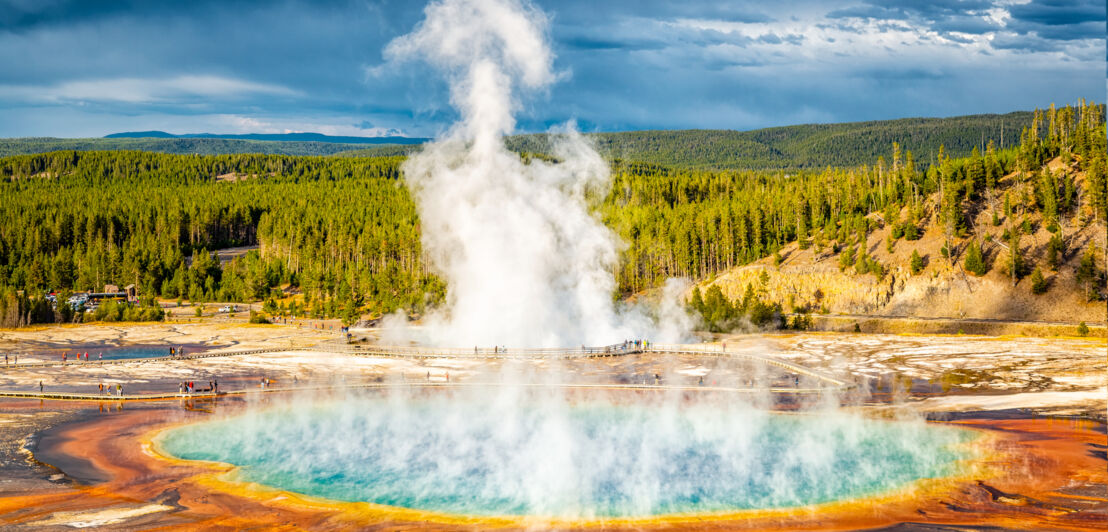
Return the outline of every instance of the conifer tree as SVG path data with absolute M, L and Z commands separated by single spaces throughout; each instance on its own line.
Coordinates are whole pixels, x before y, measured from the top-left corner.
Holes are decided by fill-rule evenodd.
M 1040 268 L 1036 267 L 1032 273 L 1030 280 L 1031 284 L 1030 288 L 1032 293 L 1037 294 L 1043 294 L 1047 289 L 1047 284 Z
M 910 260 L 910 270 L 913 275 L 917 275 L 922 271 L 924 267 L 924 263 L 922 257 L 919 255 L 918 250 L 913 250 Z
M 1097 294 L 1096 285 L 1098 279 L 1098 271 L 1096 265 L 1096 245 L 1094 244 L 1089 246 L 1083 255 L 1076 275 L 1076 281 L 1083 286 L 1087 301 L 1092 301 Z
M 1058 267 L 1061 262 L 1061 257 L 1064 253 L 1064 248 L 1062 238 L 1060 233 L 1054 233 L 1048 243 L 1046 253 L 1046 262 L 1048 267 L 1053 271 L 1057 271 Z
M 981 247 L 976 240 L 971 240 L 967 248 L 964 261 L 964 269 L 978 276 L 984 275 L 987 271 L 987 266 L 983 256 Z

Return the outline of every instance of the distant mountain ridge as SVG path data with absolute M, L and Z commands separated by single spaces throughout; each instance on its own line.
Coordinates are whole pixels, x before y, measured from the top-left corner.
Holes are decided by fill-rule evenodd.
M 1022 129 L 1032 124 L 1033 112 L 1017 111 L 1012 113 L 971 115 L 942 118 L 913 118 L 845 123 L 792 125 L 745 131 L 696 129 L 680 130 L 651 130 L 585 133 L 606 159 L 651 163 L 676 168 L 718 170 L 751 169 L 810 169 L 874 164 L 880 157 L 890 158 L 894 141 L 913 154 L 917 164 L 927 166 L 943 145 L 946 154 L 957 157 L 969 155 L 975 146 L 983 150 L 983 139 L 994 139 L 998 148 L 1018 145 Z M 552 154 L 551 138 L 547 133 L 513 135 L 505 139 L 509 148 L 520 153 Z M 417 145 L 365 147 L 335 154 L 348 157 L 401 155 L 419 149 Z
M 123 132 L 106 135 L 102 138 L 132 138 L 181 139 L 191 138 L 206 139 L 226 139 L 233 140 L 319 142 L 350 144 L 370 144 L 374 145 L 391 144 L 421 144 L 431 139 L 426 138 L 397 136 L 366 137 L 354 136 L 333 136 L 310 132 L 304 132 L 273 134 L 256 133 L 246 134 L 217 134 L 209 133 L 175 134 L 154 130 L 156 131 Z
M 177 154 L 218 155 L 241 154 L 275 154 L 293 156 L 325 156 L 366 147 L 366 144 L 300 141 L 267 141 L 211 138 L 157 138 L 153 137 L 131 138 L 62 138 L 38 137 L 28 138 L 0 139 L 0 156 L 22 155 L 61 151 L 136 151 Z M 374 149 L 390 148 L 398 150 L 412 145 L 372 145 Z
M 1032 124 L 1033 113 L 1024 110 L 1010 113 L 970 115 L 941 118 L 911 118 L 845 123 L 791 125 L 746 131 L 728 130 L 653 130 L 585 133 L 601 154 L 609 160 L 650 163 L 675 168 L 710 170 L 763 169 L 812 169 L 875 164 L 879 157 L 890 157 L 894 141 L 906 152 L 911 151 L 917 164 L 924 168 L 931 163 L 942 145 L 949 156 L 965 156 L 989 138 L 1000 148 L 1019 144 L 1021 131 Z M 349 137 L 307 133 L 220 135 L 210 133 L 175 135 L 161 131 L 115 133 L 104 138 L 67 139 L 55 138 L 0 138 L 0 156 L 67 150 L 130 150 L 182 154 L 225 154 L 258 153 L 297 156 L 327 156 L 360 157 L 403 156 L 419 150 L 430 139 L 411 137 Z M 545 133 L 515 135 L 505 138 L 509 148 L 520 153 L 552 154 L 551 138 Z

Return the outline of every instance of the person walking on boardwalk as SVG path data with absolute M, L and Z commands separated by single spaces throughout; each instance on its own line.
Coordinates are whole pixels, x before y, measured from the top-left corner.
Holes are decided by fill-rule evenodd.
M 98 395 L 103 395 L 104 387 L 104 385 L 101 381 L 98 386 Z
M 121 383 L 117 383 L 117 395 L 120 397 L 124 396 L 123 395 L 123 387 Z
M 44 388 L 43 383 L 44 382 L 40 380 L 39 385 L 40 389 L 40 393 L 43 393 Z
M 102 365 L 103 356 L 102 358 L 102 353 L 101 351 L 98 355 L 98 363 L 99 361 Z

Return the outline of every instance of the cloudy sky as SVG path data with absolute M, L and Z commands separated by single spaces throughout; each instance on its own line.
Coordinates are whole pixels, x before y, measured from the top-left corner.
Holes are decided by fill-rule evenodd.
M 544 92 L 526 95 L 518 127 L 534 132 L 574 118 L 582 130 L 706 128 L 748 129 L 779 125 L 1011 111 L 1106 97 L 1105 0 L 895 0 L 759 1 L 541 0 L 536 4 L 546 12 L 559 81 Z M 346 135 L 436 135 L 454 119 L 443 82 L 418 63 L 386 64 L 381 54 L 388 41 L 411 30 L 422 16 L 423 2 L 404 0 L 189 0 L 0 0 L 0 136 L 99 136 L 118 131 L 151 130 L 229 133 L 307 131 Z

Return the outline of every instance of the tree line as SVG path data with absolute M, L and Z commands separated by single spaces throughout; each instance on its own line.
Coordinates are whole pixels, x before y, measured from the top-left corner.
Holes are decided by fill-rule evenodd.
M 99 290 L 106 284 L 136 284 L 143 295 L 202 302 L 269 300 L 294 290 L 304 293 L 304 301 L 281 312 L 320 317 L 339 316 L 349 321 L 364 312 L 419 311 L 442 300 L 447 288 L 421 262 L 419 219 L 413 202 L 401 180 L 400 157 L 321 157 L 247 154 L 227 155 L 179 155 L 129 151 L 105 152 L 62 151 L 0 158 L 0 313 L 0 325 L 76 319 L 42 308 L 45 292 Z M 935 215 L 953 246 L 973 232 L 968 224 L 982 208 L 1005 220 L 1008 240 L 1019 240 L 1020 223 L 1008 223 L 1035 211 L 1050 225 L 1062 218 L 1100 224 L 1106 217 L 1104 106 L 1082 104 L 1032 113 L 1031 124 L 1014 134 L 1019 143 L 1006 148 L 990 137 L 963 157 L 951 157 L 941 144 L 935 154 L 922 157 L 894 142 L 874 164 L 807 170 L 700 170 L 621 160 L 612 161 L 612 185 L 596 214 L 627 243 L 616 276 L 620 293 L 627 294 L 657 286 L 672 276 L 700 278 L 774 254 L 788 242 L 835 249 L 842 267 L 881 276 L 886 268 L 856 247 L 877 224 L 891 224 L 895 238 L 917 239 Z M 1079 167 L 1084 179 L 1042 169 L 1045 162 L 1059 155 Z M 257 249 L 225 263 L 214 250 L 255 245 Z M 738 302 L 729 308 L 750 312 L 752 302 Z M 1014 180 L 1001 179 L 1019 169 Z

